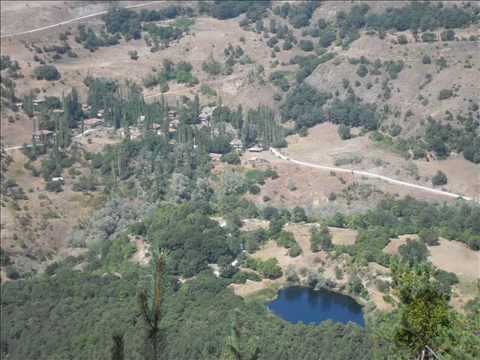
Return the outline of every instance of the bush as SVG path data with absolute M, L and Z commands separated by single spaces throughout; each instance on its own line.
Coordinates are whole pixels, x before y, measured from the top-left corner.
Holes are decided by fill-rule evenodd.
M 441 171 L 439 170 L 432 178 L 432 183 L 434 186 L 438 186 L 447 184 L 448 180 L 447 175 Z
M 421 36 L 421 38 L 423 42 L 432 42 L 436 41 L 436 34 L 434 33 L 426 32 L 428 33 L 423 33 Z
M 57 80 L 61 78 L 61 76 L 59 72 L 55 66 L 51 65 L 42 65 L 37 67 L 36 67 L 33 72 L 34 75 L 37 80 L 44 80 L 53 81 Z
M 311 245 L 311 249 L 313 252 L 317 252 L 321 250 L 328 251 L 333 249 L 333 244 L 331 240 L 331 235 L 329 230 L 327 226 L 322 225 L 319 230 L 315 228 L 312 228 L 311 233 L 311 240 L 310 238 Z
M 308 220 L 305 212 L 304 208 L 296 206 L 292 211 L 292 221 L 295 222 L 304 222 Z
M 133 51 L 129 51 L 128 53 L 130 57 L 130 59 L 134 60 L 138 60 L 139 56 L 138 58 L 138 52 L 135 50 L 131 50 Z
M 212 55 L 211 54 L 207 61 L 203 62 L 202 65 L 202 69 L 208 74 L 214 76 L 219 75 L 222 71 L 222 64 L 214 59 Z
M 398 43 L 402 45 L 404 45 L 408 43 L 407 37 L 403 34 L 401 34 L 398 38 Z
M 428 249 L 425 244 L 421 241 L 414 241 L 407 238 L 407 243 L 400 246 L 399 249 L 399 253 L 403 260 L 411 265 L 415 265 L 421 263 L 426 262 L 428 255 Z
M 60 181 L 51 181 L 51 180 L 47 182 L 46 186 L 46 190 L 50 192 L 61 192 L 63 191 L 63 187 Z
M 438 97 L 439 100 L 444 100 L 449 98 L 453 96 L 453 91 L 449 89 L 442 89 L 439 94 Z
M 377 288 L 377 289 L 383 293 L 387 293 L 390 287 L 390 283 L 387 281 L 381 279 L 377 279 L 375 280 L 375 284 Z
M 256 259 L 249 257 L 246 261 L 246 267 L 250 268 L 261 273 L 265 277 L 271 279 L 275 279 L 281 277 L 283 274 L 281 269 L 276 258 L 271 258 L 267 260 L 263 261 L 258 259 Z
M 249 193 L 255 195 L 259 194 L 261 190 L 259 186 L 254 184 L 249 187 Z
M 234 165 L 239 165 L 241 162 L 239 155 L 235 152 L 228 152 L 230 153 L 223 154 L 220 159 L 223 162 Z
M 302 254 L 302 250 L 298 244 L 297 243 L 291 247 L 288 252 L 289 256 L 292 257 L 296 257 Z
M 451 41 L 455 40 L 455 33 L 453 30 L 449 29 L 449 30 L 442 31 L 440 35 L 442 41 Z
M 430 56 L 426 55 L 424 55 L 422 59 L 422 63 L 425 64 L 431 64 L 431 60 Z
M 357 75 L 363 78 L 364 77 L 368 74 L 368 69 L 365 64 L 360 64 L 360 65 L 357 70 Z
M 341 139 L 344 140 L 350 139 L 351 137 L 350 127 L 347 126 L 343 124 L 341 124 L 338 128 L 338 133 Z
M 9 279 L 16 280 L 20 278 L 22 278 L 21 277 L 20 273 L 16 270 L 14 266 L 10 265 L 11 266 L 7 266 L 5 270 L 6 271 L 6 275 Z
M 305 40 L 301 39 L 299 43 L 299 47 L 304 51 L 309 52 L 313 50 L 314 48 L 313 42 L 310 40 Z
M 83 175 L 79 177 L 78 181 L 73 184 L 72 189 L 73 191 L 80 192 L 84 192 L 95 191 L 96 189 L 96 185 L 97 185 L 94 177 L 92 176 L 87 176 Z
M 433 229 L 422 229 L 419 233 L 419 239 L 428 245 L 431 246 L 439 245 L 439 237 L 438 232 Z

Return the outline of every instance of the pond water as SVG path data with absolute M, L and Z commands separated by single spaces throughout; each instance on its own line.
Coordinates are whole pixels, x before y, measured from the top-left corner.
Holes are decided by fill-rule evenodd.
M 351 322 L 355 323 L 362 327 L 364 326 L 364 321 L 362 307 L 351 297 L 333 292 L 325 289 L 315 290 L 305 287 L 294 286 L 286 288 L 280 290 L 276 299 L 272 302 L 268 304 L 269 309 L 275 314 L 284 319 L 292 323 L 302 322 L 306 324 L 318 324 L 326 320 L 331 320 L 334 322 L 346 323 Z

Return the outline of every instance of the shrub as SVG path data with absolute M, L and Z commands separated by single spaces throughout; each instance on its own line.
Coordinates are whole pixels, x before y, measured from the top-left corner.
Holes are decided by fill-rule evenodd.
M 387 281 L 380 279 L 376 279 L 375 284 L 378 290 L 382 292 L 383 293 L 387 293 L 390 287 L 390 283 Z
M 357 70 L 357 75 L 363 78 L 364 77 L 368 74 L 368 69 L 365 64 L 360 64 L 360 65 Z
M 305 40 L 301 39 L 299 43 L 299 47 L 304 51 L 309 52 L 313 50 L 314 49 L 313 42 L 310 40 Z
M 443 89 L 439 92 L 438 99 L 440 100 L 444 100 L 449 98 L 453 96 L 453 91 L 449 89 Z
M 214 76 L 219 75 L 222 71 L 222 64 L 214 59 L 212 55 L 211 54 L 207 61 L 206 61 L 202 63 L 202 69 L 207 73 Z
M 259 186 L 254 184 L 249 187 L 249 192 L 254 195 L 259 194 L 261 190 Z
M 398 38 L 398 43 L 402 45 L 407 44 L 408 42 L 407 37 L 403 34 L 401 34 Z
M 433 229 L 421 229 L 419 233 L 419 238 L 428 245 L 430 246 L 439 245 L 439 243 L 438 232 Z
M 432 178 L 432 183 L 434 186 L 438 186 L 447 184 L 448 180 L 447 175 L 441 171 L 439 170 Z
M 428 249 L 425 244 L 421 241 L 416 241 L 407 239 L 407 243 L 400 246 L 399 249 L 399 253 L 403 260 L 411 265 L 415 265 L 426 261 L 428 256 Z
M 230 152 L 222 155 L 220 160 L 229 164 L 236 165 L 240 164 L 241 162 L 239 155 L 235 152 Z
M 302 250 L 298 244 L 297 243 L 291 247 L 288 252 L 289 256 L 292 257 L 296 257 L 302 254 Z
M 138 60 L 139 56 L 138 57 L 138 52 L 135 50 L 131 50 L 133 51 L 129 51 L 128 54 L 130 57 L 130 59 L 134 60 Z
M 37 80 L 45 80 L 52 81 L 57 80 L 61 78 L 61 76 L 59 72 L 55 66 L 51 65 L 42 65 L 37 67 L 36 67 L 33 72 L 34 75 Z
M 436 34 L 434 33 L 426 32 L 421 35 L 421 38 L 423 42 L 432 42 L 436 41 Z
M 347 126 L 343 124 L 341 124 L 338 128 L 338 133 L 341 139 L 344 140 L 350 139 L 351 137 L 350 127 Z
M 323 32 L 322 33 L 319 39 L 319 45 L 324 48 L 326 48 L 330 46 L 336 39 L 336 33 L 333 31 L 328 30 Z
M 324 225 L 322 225 L 319 230 L 314 227 L 311 231 L 311 237 L 310 241 L 311 243 L 311 249 L 313 252 L 317 252 L 321 250 L 329 251 L 333 248 L 333 244 L 331 240 L 331 235 L 329 229 Z
M 442 41 L 451 41 L 455 40 L 455 33 L 453 30 L 449 29 L 449 30 L 442 31 L 442 32 L 440 35 Z

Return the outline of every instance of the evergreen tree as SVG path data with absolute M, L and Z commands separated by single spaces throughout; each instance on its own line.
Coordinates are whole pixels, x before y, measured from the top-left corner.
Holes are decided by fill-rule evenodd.
M 150 287 L 148 291 L 144 289 L 140 291 L 138 298 L 140 310 L 146 326 L 145 345 L 145 359 L 150 360 L 154 360 L 158 359 L 158 354 L 159 328 L 159 324 L 161 320 L 161 306 L 163 298 L 163 280 L 166 263 L 166 255 L 162 252 L 152 259 L 152 277 Z

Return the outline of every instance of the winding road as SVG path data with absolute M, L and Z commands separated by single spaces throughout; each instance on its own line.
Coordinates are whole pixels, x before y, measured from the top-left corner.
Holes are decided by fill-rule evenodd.
M 74 136 L 72 137 L 75 138 L 79 138 L 90 133 L 100 130 L 99 128 L 95 129 L 89 129 L 81 133 Z M 7 151 L 10 151 L 22 149 L 25 146 L 23 145 L 19 145 L 17 146 L 7 147 L 3 150 Z M 26 147 L 30 147 L 33 145 L 29 144 L 26 144 Z
M 463 195 L 446 191 L 436 189 L 416 184 L 394 179 L 389 177 L 365 171 L 320 165 L 293 159 L 288 156 L 281 154 L 278 150 L 274 148 L 270 148 L 270 150 L 275 156 L 279 158 L 299 165 L 322 170 L 353 174 L 354 175 L 359 175 L 370 178 L 377 179 L 384 181 L 389 183 L 412 188 L 423 191 L 445 196 L 456 198 L 462 198 L 468 201 L 473 201 L 474 199 Z
M 102 11 L 83 16 L 67 20 L 54 24 L 45 26 L 30 30 L 14 33 L 1 35 L 0 38 L 6 38 L 23 35 L 29 34 L 45 30 L 72 23 L 78 21 L 106 14 L 107 10 Z M 150 2 L 127 6 L 124 7 L 130 9 L 134 8 L 138 8 L 143 7 L 157 3 L 155 0 Z

